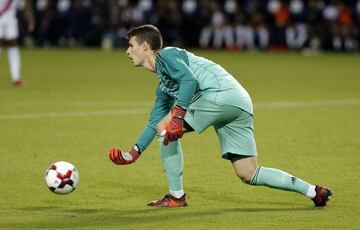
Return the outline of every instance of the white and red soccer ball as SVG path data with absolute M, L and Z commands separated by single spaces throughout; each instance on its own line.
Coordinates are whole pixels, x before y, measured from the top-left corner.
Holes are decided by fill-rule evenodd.
M 57 194 L 66 194 L 70 193 L 75 190 L 79 182 L 79 175 L 77 170 L 74 165 L 68 162 L 63 161 L 59 161 L 50 165 L 50 167 L 46 170 L 45 177 L 45 181 L 49 189 L 53 192 Z

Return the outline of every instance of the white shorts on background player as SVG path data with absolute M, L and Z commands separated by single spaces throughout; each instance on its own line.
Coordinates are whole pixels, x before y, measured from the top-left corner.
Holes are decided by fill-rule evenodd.
M 17 39 L 19 35 L 18 26 L 18 22 L 16 18 L 12 18 L 14 19 L 5 20 L 1 20 L 0 18 L 0 39 L 5 40 L 10 40 Z

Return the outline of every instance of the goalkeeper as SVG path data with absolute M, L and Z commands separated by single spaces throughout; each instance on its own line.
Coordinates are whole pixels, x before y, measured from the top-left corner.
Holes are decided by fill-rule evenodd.
M 168 193 L 161 199 L 150 202 L 148 206 L 169 207 L 176 207 L 187 206 L 186 195 L 183 190 L 182 178 L 183 164 L 183 156 L 179 138 L 180 139 L 184 133 L 194 131 L 200 133 L 210 126 L 213 126 L 218 136 L 221 147 L 222 158 L 229 160 L 232 164 L 237 175 L 244 183 L 256 186 L 266 186 L 278 189 L 297 192 L 312 199 L 316 206 L 325 206 L 332 193 L 328 188 L 310 184 L 281 170 L 257 165 L 257 151 L 254 137 L 253 114 L 253 108 L 250 96 L 234 77 L 219 65 L 211 61 L 193 54 L 185 50 L 173 47 L 162 48 L 162 37 L 160 32 L 154 25 L 143 25 L 128 31 L 129 46 L 126 53 L 135 66 L 140 66 L 157 74 L 159 81 L 156 91 L 156 100 L 152 109 L 148 123 L 133 148 L 129 152 L 124 152 L 118 148 L 111 148 L 109 152 L 110 159 L 116 164 L 123 165 L 134 163 L 156 137 L 160 145 L 160 153 L 169 189 Z

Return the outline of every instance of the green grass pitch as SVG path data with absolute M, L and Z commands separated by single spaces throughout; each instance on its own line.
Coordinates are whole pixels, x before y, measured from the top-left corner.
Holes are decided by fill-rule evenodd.
M 304 56 L 292 53 L 277 54 L 194 51 L 221 64 L 241 82 L 251 95 L 255 106 L 255 133 L 259 155 L 259 164 L 282 169 L 311 183 L 325 185 L 333 189 L 335 195 L 327 208 L 315 208 L 310 200 L 298 194 L 242 184 L 235 175 L 230 163 L 220 158 L 218 140 L 211 127 L 201 135 L 193 133 L 185 135 L 182 141 L 184 156 L 184 186 L 189 199 L 189 207 L 177 209 L 148 208 L 145 203 L 165 195 L 167 188 L 158 153 L 158 145 L 155 140 L 136 164 L 126 166 L 115 166 L 108 160 L 107 151 L 111 146 L 119 146 L 126 150 L 132 146 L 146 123 L 154 98 L 154 90 L 157 84 L 156 76 L 141 68 L 134 68 L 127 58 L 124 50 L 105 52 L 98 50 L 36 50 L 22 50 L 23 77 L 27 87 L 15 88 L 11 85 L 4 49 L 0 65 L 0 229 L 341 229 L 355 229 L 360 221 L 359 181 L 360 146 L 360 56 L 356 54 L 323 54 L 316 56 Z M 62 196 L 51 193 L 44 184 L 44 171 L 51 163 L 60 160 L 70 161 L 79 169 L 80 183 L 76 191 L 68 195 Z

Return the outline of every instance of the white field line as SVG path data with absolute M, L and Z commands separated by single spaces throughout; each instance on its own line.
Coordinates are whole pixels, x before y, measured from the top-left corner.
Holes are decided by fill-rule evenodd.
M 84 117 L 101 116 L 124 115 L 133 115 L 150 113 L 150 109 L 146 108 L 135 108 L 133 109 L 122 109 L 108 110 L 86 111 L 81 111 L 59 112 L 38 113 L 12 114 L 0 114 L 0 120 L 13 120 L 34 119 L 51 118 L 74 117 Z M 326 107 L 339 106 L 360 105 L 360 99 L 346 99 L 342 100 L 324 100 L 308 101 L 282 102 L 262 103 L 258 103 L 254 104 L 255 110 L 268 109 L 279 109 L 294 108 L 317 107 Z
M 31 119 L 52 118 L 74 117 L 80 117 L 101 116 L 122 115 L 132 115 L 149 113 L 150 111 L 147 109 L 119 109 L 117 110 L 108 110 L 90 111 L 68 112 L 56 112 L 40 113 L 18 114 L 6 114 L 0 115 L 0 120 L 14 120 Z
M 359 105 L 360 105 L 360 99 L 343 99 L 341 100 L 325 100 L 305 101 L 301 101 L 295 102 L 297 101 L 289 102 L 281 102 L 261 103 L 256 103 L 254 106 L 255 109 L 271 109 L 288 108 L 292 108 L 313 107 L 319 107 L 338 106 Z
M 150 107 L 153 103 L 153 101 L 132 101 L 128 100 L 130 101 L 83 101 L 61 102 L 52 102 L 51 104 L 53 105 L 70 107 L 77 108 L 83 108 L 106 107 L 134 107 L 134 105 L 141 107 L 139 106 Z M 11 108 L 21 107 L 24 108 L 30 107 L 31 108 L 44 108 L 48 107 L 49 103 L 48 102 L 34 101 L 30 102 L 24 101 L 18 101 L 16 102 L 2 102 L 0 105 Z

